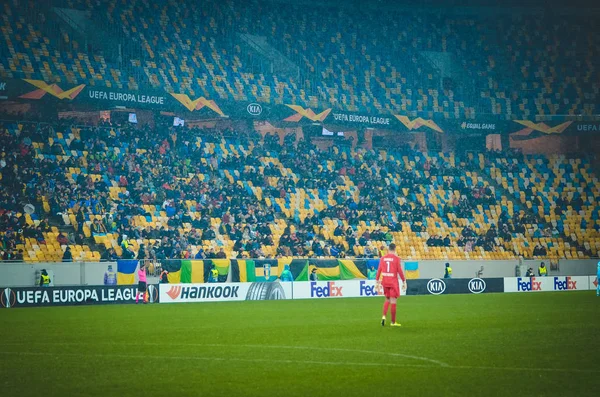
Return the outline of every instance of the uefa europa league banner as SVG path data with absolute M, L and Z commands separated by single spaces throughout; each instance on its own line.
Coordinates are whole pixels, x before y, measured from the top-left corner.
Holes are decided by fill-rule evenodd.
M 116 286 L 84 286 L 62 287 L 28 287 L 0 288 L 0 308 L 36 307 L 43 306 L 63 306 L 84 305 L 107 304 L 130 304 L 135 302 L 137 290 L 137 286 L 114 285 Z M 153 285 L 149 285 L 147 289 L 148 297 L 148 302 L 153 303 L 157 303 L 159 298 L 158 291 L 158 286 Z
M 3 100 L 45 104 L 51 103 L 57 106 L 75 109 L 92 109 L 97 110 L 121 106 L 131 109 L 146 109 L 173 112 L 180 117 L 193 117 L 197 119 L 216 119 L 221 118 L 267 120 L 272 123 L 289 126 L 300 125 L 322 124 L 356 129 L 367 128 L 390 130 L 402 132 L 428 132 L 465 134 L 469 135 L 510 134 L 513 139 L 530 139 L 550 134 L 561 134 L 592 133 L 600 131 L 600 119 L 592 117 L 589 121 L 569 120 L 564 117 L 558 117 L 551 121 L 537 122 L 526 120 L 507 120 L 502 116 L 483 116 L 472 119 L 446 119 L 436 114 L 411 115 L 390 113 L 370 114 L 346 111 L 329 107 L 313 108 L 296 104 L 269 104 L 258 101 L 236 101 L 212 98 L 186 93 L 171 93 L 152 87 L 146 87 L 133 91 L 125 89 L 92 86 L 88 84 L 72 84 L 64 81 L 56 82 L 32 79 L 0 79 L 0 104 Z
M 92 86 L 87 84 L 72 84 L 65 82 L 58 83 L 32 79 L 11 79 L 4 81 L 0 81 L 0 100 L 22 101 L 30 103 L 53 104 L 57 106 L 65 106 L 78 108 L 99 109 L 109 107 L 121 106 L 131 109 L 150 109 L 158 111 L 165 111 L 176 112 L 180 115 L 196 114 L 202 117 L 211 118 L 228 117 L 214 100 L 200 96 L 196 97 L 178 93 L 169 93 L 163 90 L 147 87 L 134 91 L 118 88 Z

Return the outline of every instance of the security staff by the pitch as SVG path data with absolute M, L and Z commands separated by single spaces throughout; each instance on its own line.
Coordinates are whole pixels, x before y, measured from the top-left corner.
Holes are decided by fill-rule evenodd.
M 449 279 L 452 278 L 452 269 L 449 263 L 446 263 L 445 266 L 445 272 L 444 277 L 445 279 Z
M 219 274 L 218 270 L 214 264 L 213 264 L 210 270 L 210 272 L 208 282 L 211 283 L 217 283 L 219 282 L 218 278 Z
M 535 274 L 532 268 L 530 266 L 527 271 L 525 277 L 526 277 L 530 278 L 535 276 Z
M 46 270 L 47 269 L 42 269 L 40 279 L 40 286 L 43 287 L 49 287 L 51 282 L 51 280 Z
M 547 275 L 547 269 L 544 262 L 541 262 L 541 263 L 538 269 L 538 275 L 541 277 L 546 277 Z

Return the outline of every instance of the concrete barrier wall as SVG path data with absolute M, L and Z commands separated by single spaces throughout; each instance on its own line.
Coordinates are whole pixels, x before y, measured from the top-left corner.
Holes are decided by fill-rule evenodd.
M 116 263 L 104 262 L 100 263 L 94 262 L 55 263 L 0 263 L 0 286 L 17 287 L 21 287 L 34 286 L 37 278 L 36 274 L 43 269 L 53 272 L 53 282 L 55 286 L 97 285 L 103 285 L 104 276 L 109 264 L 113 264 L 113 268 L 116 272 Z
M 531 267 L 537 276 L 538 267 L 543 261 L 548 269 L 548 276 L 583 276 L 596 273 L 598 259 L 588 259 L 576 260 L 562 259 L 558 261 L 546 259 L 541 259 L 539 260 L 523 260 L 521 264 L 521 276 L 525 276 L 527 268 Z
M 60 286 L 81 285 L 85 280 L 82 279 L 82 263 L 2 263 L 0 266 L 0 286 L 17 287 L 23 287 L 34 286 L 36 282 L 36 273 L 44 269 L 50 270 L 54 273 L 53 280 L 55 286 Z
M 592 274 L 596 274 L 597 270 L 598 259 L 580 260 L 569 260 L 565 259 L 559 261 L 559 268 L 558 275 L 567 275 L 580 276 Z
M 444 276 L 444 265 L 447 261 L 451 264 L 453 271 L 453 278 L 467 278 L 476 277 L 477 272 L 483 267 L 483 277 L 514 277 L 517 265 L 521 271 L 521 276 L 525 276 L 528 267 L 532 267 L 537 275 L 537 269 L 541 262 L 545 262 L 549 276 L 582 276 L 596 274 L 598 259 L 571 260 L 563 259 L 558 261 L 558 267 L 552 266 L 550 259 L 541 259 L 539 260 L 524 260 L 520 262 L 519 260 L 497 261 L 449 261 L 445 260 L 427 261 L 419 261 L 419 268 L 420 278 L 439 278 Z
M 109 264 L 113 264 L 113 271 L 117 272 L 117 267 L 116 263 L 106 262 L 85 262 L 82 267 L 83 275 L 83 285 L 102 285 L 104 282 L 104 275 L 107 270 Z M 137 281 L 137 273 L 135 276 Z
M 505 277 L 511 277 L 515 275 L 515 267 L 519 264 L 519 260 L 507 261 L 500 260 L 488 261 L 480 261 L 432 260 L 426 260 L 424 261 L 419 261 L 419 278 L 427 279 L 434 278 L 443 278 L 445 270 L 445 263 L 449 262 L 453 270 L 453 278 L 463 278 L 484 277 L 488 278 Z M 477 275 L 483 266 L 482 276 Z

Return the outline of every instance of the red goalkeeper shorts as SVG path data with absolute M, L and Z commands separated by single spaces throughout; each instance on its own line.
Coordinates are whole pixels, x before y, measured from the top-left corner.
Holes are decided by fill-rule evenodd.
M 397 298 L 400 296 L 399 287 L 398 285 L 394 286 L 383 286 L 385 298 Z

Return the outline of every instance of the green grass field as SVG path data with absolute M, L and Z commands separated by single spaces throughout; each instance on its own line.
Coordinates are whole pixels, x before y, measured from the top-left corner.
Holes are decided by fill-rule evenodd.
M 461 396 L 470 395 L 493 396 L 597 396 L 600 376 L 600 299 L 590 292 L 460 295 L 404 297 L 398 305 L 402 328 L 380 327 L 381 298 L 196 304 L 91 306 L 0 310 L 0 395 L 5 396 L 303 396 Z

